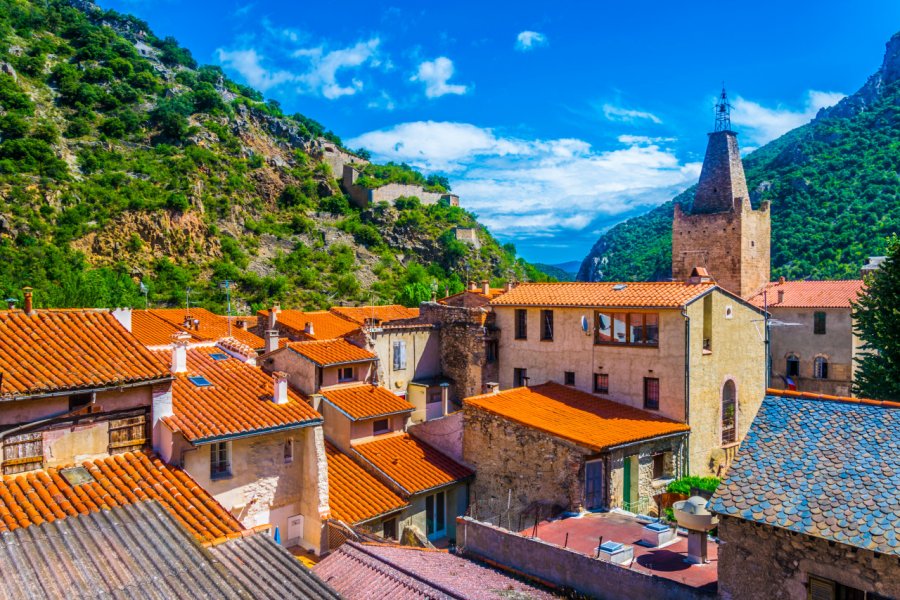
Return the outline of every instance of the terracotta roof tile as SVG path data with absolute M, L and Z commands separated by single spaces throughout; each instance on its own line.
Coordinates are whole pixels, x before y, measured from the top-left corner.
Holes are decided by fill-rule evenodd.
M 231 325 L 229 329 L 229 317 L 215 314 L 206 309 L 194 307 L 190 309 L 190 318 L 199 320 L 199 329 L 189 329 L 190 334 L 197 339 L 209 341 L 216 341 L 227 337 L 231 337 L 256 349 L 262 349 L 265 344 L 263 339 L 249 331 L 239 328 L 234 324 L 238 321 L 249 317 L 237 316 L 231 317 Z M 187 313 L 185 309 L 174 308 L 170 309 L 150 309 L 148 312 L 169 323 L 183 329 L 183 324 Z M 132 316 L 138 311 L 133 311 Z
M 798 281 L 771 282 L 761 291 L 748 299 L 750 303 L 758 307 L 762 308 L 764 304 L 764 291 L 769 308 L 850 308 L 850 301 L 856 301 L 863 290 L 865 283 L 861 280 L 839 280 L 827 281 L 802 280 Z M 779 301 L 779 295 L 783 291 L 783 301 Z
M 511 389 L 495 394 L 487 394 L 464 399 L 464 406 L 477 408 L 521 424 L 599 451 L 615 446 L 645 440 L 664 435 L 690 431 L 690 426 L 642 410 L 589 394 L 568 386 L 552 382 L 528 388 L 523 387 Z
M 288 403 L 278 405 L 272 401 L 274 386 L 273 378 L 258 368 L 231 357 L 214 359 L 212 354 L 222 354 L 218 348 L 208 347 L 187 349 L 187 373 L 177 374 L 173 386 L 173 415 L 163 419 L 173 431 L 180 431 L 188 441 L 198 442 L 279 428 L 298 426 L 321 420 L 321 416 L 301 397 L 288 389 Z M 200 387 L 191 382 L 188 377 L 204 376 L 213 385 Z M 170 356 L 172 351 L 156 351 L 161 356 Z
M 166 346 L 172 344 L 175 335 L 186 332 L 185 328 L 177 326 L 148 311 L 138 310 L 133 310 L 131 317 L 132 326 L 131 332 L 144 346 Z M 201 339 L 191 335 L 191 341 L 202 341 Z
M 331 516 L 351 525 L 362 522 L 405 508 L 408 504 L 399 496 L 366 471 L 352 459 L 331 444 L 326 442 L 326 452 L 328 464 L 329 505 Z
M 278 323 L 300 339 L 322 340 L 339 338 L 359 329 L 359 325 L 327 311 L 321 311 L 305 312 L 297 310 L 280 310 L 277 317 Z M 260 323 L 268 323 L 269 310 L 262 310 L 257 312 Z M 313 335 L 305 333 L 306 323 L 311 323 L 313 327 Z
M 343 339 L 325 340 L 287 343 L 287 348 L 321 366 L 360 362 L 373 361 L 377 359 L 376 355 Z
M 547 306 L 570 307 L 601 307 L 678 308 L 687 304 L 715 287 L 714 283 L 689 284 L 682 282 L 629 282 L 625 283 L 605 282 L 561 282 L 559 283 L 527 283 L 521 284 L 491 301 L 491 306 Z
M 142 500 L 151 499 L 158 501 L 184 526 L 201 541 L 207 541 L 243 531 L 241 524 L 181 469 L 166 464 L 154 455 L 139 452 L 122 454 L 80 463 L 94 480 L 74 487 L 60 474 L 61 468 L 53 468 L 12 476 L 4 476 L 0 482 L 0 533 L 59 519 L 134 503 Z
M 405 307 L 401 305 L 384 305 L 380 306 L 340 307 L 332 307 L 331 312 L 350 321 L 363 325 L 369 320 L 373 318 L 380 322 L 389 322 L 395 320 L 414 318 L 419 316 L 419 309 Z
M 392 393 L 383 387 L 371 385 L 356 385 L 351 387 L 334 388 L 321 391 L 322 395 L 330 402 L 347 414 L 354 420 L 370 418 L 397 413 L 413 411 L 413 407 L 407 400 Z
M 472 471 L 425 443 L 405 433 L 404 434 L 389 436 L 353 446 L 354 450 L 402 488 L 409 494 L 414 494 L 462 480 L 473 475 Z
M 487 305 L 492 300 L 506 292 L 505 288 L 490 288 L 488 295 L 482 294 L 483 290 L 480 288 L 477 290 L 468 290 L 447 296 L 438 300 L 438 304 L 460 307 L 475 308 Z
M 46 393 L 153 381 L 170 376 L 168 366 L 140 344 L 107 310 L 39 310 L 28 316 L 20 311 L 0 312 L 0 372 L 3 376 L 0 398 L 5 399 Z

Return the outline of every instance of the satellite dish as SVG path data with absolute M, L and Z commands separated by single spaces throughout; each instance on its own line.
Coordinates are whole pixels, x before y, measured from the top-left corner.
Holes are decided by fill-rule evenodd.
M 583 331 L 586 335 L 590 333 L 590 325 L 587 316 L 583 315 L 581 318 L 581 327 Z

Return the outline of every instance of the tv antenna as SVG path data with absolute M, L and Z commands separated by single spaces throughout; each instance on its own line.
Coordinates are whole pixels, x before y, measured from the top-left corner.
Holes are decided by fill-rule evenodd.
M 715 107 L 716 118 L 714 132 L 725 131 L 732 131 L 730 117 L 731 105 L 728 101 L 725 86 L 723 81 L 721 93 Z
M 226 292 L 227 302 L 228 326 L 228 336 L 231 337 L 232 333 L 232 320 L 231 309 L 230 292 L 230 288 L 232 281 L 226 279 L 220 283 L 220 286 L 224 288 Z

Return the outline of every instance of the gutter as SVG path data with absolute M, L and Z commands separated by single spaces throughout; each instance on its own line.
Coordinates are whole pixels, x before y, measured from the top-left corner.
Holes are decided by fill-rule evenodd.
M 684 376 L 685 420 L 686 425 L 690 425 L 690 318 L 687 312 L 687 307 L 683 307 L 681 312 L 685 323 L 685 339 Z M 688 452 L 685 464 L 685 472 L 690 474 L 690 452 Z
M 275 432 L 299 429 L 323 424 L 324 420 L 320 418 L 299 423 L 295 423 L 253 430 L 254 431 L 232 434 L 226 434 L 198 439 L 192 441 L 188 439 L 189 443 L 195 446 L 205 445 L 219 442 L 256 436 Z M 185 433 L 181 430 L 182 435 Z
M 0 402 L 9 402 L 36 399 L 48 397 L 68 396 L 73 394 L 94 392 L 93 393 L 115 390 L 121 390 L 174 381 L 174 376 L 167 376 L 162 378 L 153 379 L 115 385 L 108 385 L 104 387 L 67 388 L 64 390 L 42 393 L 36 393 L 19 396 L 0 396 Z

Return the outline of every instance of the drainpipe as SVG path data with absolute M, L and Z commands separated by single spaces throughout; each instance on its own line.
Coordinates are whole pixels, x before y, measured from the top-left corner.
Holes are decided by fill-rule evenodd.
M 690 328 L 690 318 L 687 312 L 686 305 L 681 311 L 684 319 L 685 327 L 685 336 L 684 381 L 685 413 L 685 420 L 686 424 L 690 425 Z M 690 474 L 690 454 L 688 450 L 686 455 L 685 464 L 685 473 Z

